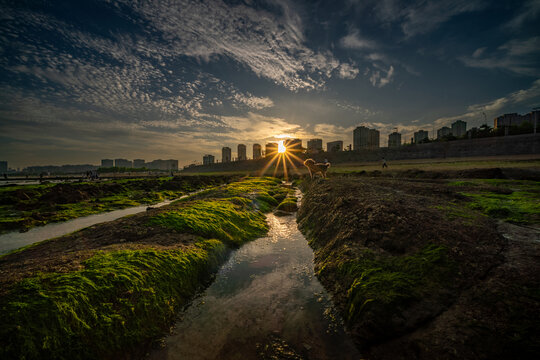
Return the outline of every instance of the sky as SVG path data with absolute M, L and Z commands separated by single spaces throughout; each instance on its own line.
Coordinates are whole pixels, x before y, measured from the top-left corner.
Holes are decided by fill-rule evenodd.
M 265 1 L 156 1 L 120 0 L 50 1 L 0 0 L 0 158 L 14 168 L 32 165 L 97 164 L 104 158 L 178 159 L 180 166 L 202 160 L 203 154 L 212 154 L 221 160 L 221 147 L 230 146 L 235 157 L 237 144 L 246 143 L 250 157 L 252 143 L 264 144 L 284 134 L 303 139 L 320 138 L 325 142 L 343 140 L 345 145 L 352 143 L 352 130 L 361 124 L 381 131 L 381 147 L 387 144 L 388 134 L 397 129 L 406 140 L 421 128 L 430 133 L 461 118 L 470 127 L 487 123 L 493 127 L 493 117 L 510 112 L 525 113 L 540 105 L 540 0 L 517 1 L 461 0 L 427 1 L 423 0 Z

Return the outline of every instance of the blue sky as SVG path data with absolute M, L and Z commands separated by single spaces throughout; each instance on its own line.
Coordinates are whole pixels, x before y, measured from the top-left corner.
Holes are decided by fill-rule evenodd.
M 486 121 L 492 126 L 494 117 L 505 112 L 527 112 L 540 103 L 540 0 L 522 1 L 454 0 L 443 1 L 355 0 L 337 1 L 105 1 L 13 1 L 0 1 L 0 157 L 12 167 L 52 164 L 98 163 L 103 158 L 178 159 L 183 166 L 209 152 L 220 158 L 220 147 L 266 142 L 283 133 L 306 140 L 317 136 L 325 141 L 343 140 L 347 144 L 352 143 L 352 130 L 360 124 L 381 130 L 381 145 L 387 145 L 387 136 L 396 126 L 406 139 L 420 128 L 431 132 L 458 119 L 466 120 L 470 128 Z

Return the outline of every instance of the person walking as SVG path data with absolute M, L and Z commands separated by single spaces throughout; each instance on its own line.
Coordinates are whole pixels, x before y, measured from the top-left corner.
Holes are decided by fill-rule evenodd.
M 384 168 L 388 168 L 388 166 L 385 158 L 383 156 L 382 161 L 382 166 L 383 170 Z

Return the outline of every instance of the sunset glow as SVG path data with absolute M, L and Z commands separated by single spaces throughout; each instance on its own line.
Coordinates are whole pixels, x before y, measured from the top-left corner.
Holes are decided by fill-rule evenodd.
M 278 142 L 278 153 L 285 153 L 286 151 L 286 145 L 285 147 L 284 142 L 285 141 L 281 140 L 279 141 Z

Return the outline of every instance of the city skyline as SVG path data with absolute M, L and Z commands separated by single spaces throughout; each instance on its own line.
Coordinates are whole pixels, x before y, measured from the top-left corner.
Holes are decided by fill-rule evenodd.
M 436 137 L 435 131 L 460 119 L 470 128 L 486 123 L 492 127 L 494 118 L 506 113 L 525 113 L 540 105 L 540 28 L 540 1 L 502 1 L 495 4 L 481 0 L 456 0 L 435 2 L 390 0 L 386 1 L 299 2 L 277 1 L 181 1 L 177 2 L 111 1 L 20 3 L 0 2 L 3 18 L 0 28 L 0 152 L 13 168 L 35 165 L 91 163 L 117 155 L 131 159 L 160 158 L 179 159 L 179 168 L 208 153 L 220 158 L 221 147 L 258 143 L 263 146 L 277 135 L 286 134 L 293 138 L 343 141 L 344 146 L 353 143 L 352 131 L 359 125 L 380 131 L 380 146 L 387 146 L 388 136 L 397 127 L 405 142 L 421 129 Z

